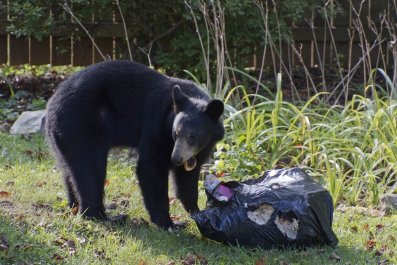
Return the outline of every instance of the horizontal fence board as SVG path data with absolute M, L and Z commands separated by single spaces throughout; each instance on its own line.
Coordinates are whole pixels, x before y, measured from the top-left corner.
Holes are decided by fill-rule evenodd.
M 55 65 L 70 65 L 71 63 L 71 53 L 70 49 L 71 41 L 69 38 L 55 37 L 53 37 L 53 42 L 52 47 L 53 45 L 52 54 L 52 64 Z
M 50 39 L 49 37 L 45 37 L 40 41 L 33 38 L 31 40 L 31 49 L 30 64 L 37 65 L 49 64 L 50 62 Z
M 16 38 L 17 37 L 11 35 L 10 38 L 10 65 L 16 65 L 29 63 L 29 44 L 28 39 L 30 39 L 26 37 Z
M 8 63 L 7 62 L 7 36 L 3 35 L 0 35 L 0 64 Z
M 77 39 L 73 44 L 73 52 L 74 58 L 73 65 L 80 66 L 89 65 L 93 63 L 92 44 L 91 40 L 87 38 L 82 38 L 82 39 L 77 41 Z
M 113 43 L 113 38 L 95 38 L 95 41 L 101 52 L 107 59 L 113 59 L 114 52 Z M 100 62 L 104 60 L 96 48 L 95 51 L 95 62 Z

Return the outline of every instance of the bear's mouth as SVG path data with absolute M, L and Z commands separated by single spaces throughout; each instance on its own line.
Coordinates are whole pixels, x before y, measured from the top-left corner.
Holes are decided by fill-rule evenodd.
M 196 159 L 194 156 L 192 157 L 184 163 L 184 167 L 185 171 L 190 171 L 194 169 L 196 167 L 197 163 Z

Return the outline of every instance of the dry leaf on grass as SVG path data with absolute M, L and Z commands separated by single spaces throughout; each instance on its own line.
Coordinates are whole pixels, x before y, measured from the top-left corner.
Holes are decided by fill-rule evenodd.
M 72 215 L 77 215 L 79 211 L 79 208 L 77 207 L 72 207 L 71 210 Z
M 384 225 L 382 224 L 377 224 L 376 226 L 376 230 L 377 232 L 381 231 L 384 227 Z
M 184 265 L 198 265 L 196 264 L 203 265 L 208 265 L 208 260 L 206 259 L 202 256 L 195 253 L 190 253 L 183 259 L 182 257 L 181 262 Z
M 262 259 L 258 259 L 255 263 L 255 265 L 266 265 L 266 263 L 265 259 L 261 258 Z
M 358 228 L 355 224 L 354 226 L 350 227 L 350 229 L 353 233 L 357 233 L 358 232 Z
M 0 198 L 7 198 L 11 196 L 11 192 L 4 191 L 0 191 Z
M 366 246 L 366 250 L 370 251 L 373 250 L 376 245 L 376 240 L 372 239 L 371 239 L 367 240 L 367 241 L 365 245 Z
M 104 182 L 104 187 L 106 187 L 110 185 L 110 182 L 107 178 Z

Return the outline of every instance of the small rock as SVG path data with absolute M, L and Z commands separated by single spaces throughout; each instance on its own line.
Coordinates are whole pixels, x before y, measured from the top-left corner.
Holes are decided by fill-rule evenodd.
M 383 209 L 388 212 L 389 212 L 392 210 L 397 210 L 397 194 L 385 194 L 381 196 L 381 203 L 382 209 Z
M 5 122 L 6 123 L 0 124 L 0 132 L 6 133 L 10 133 L 9 132 L 11 128 L 11 125 L 9 123 Z
M 41 132 L 43 131 L 46 112 L 45 110 L 40 110 L 38 111 L 29 111 L 23 112 L 13 125 L 10 130 L 11 135 L 12 134 L 28 134 Z

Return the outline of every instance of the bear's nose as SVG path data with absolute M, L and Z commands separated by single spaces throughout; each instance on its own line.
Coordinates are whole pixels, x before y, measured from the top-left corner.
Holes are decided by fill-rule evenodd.
M 176 166 L 179 166 L 183 164 L 183 158 L 181 156 L 173 155 L 172 155 L 171 159 L 172 163 Z

